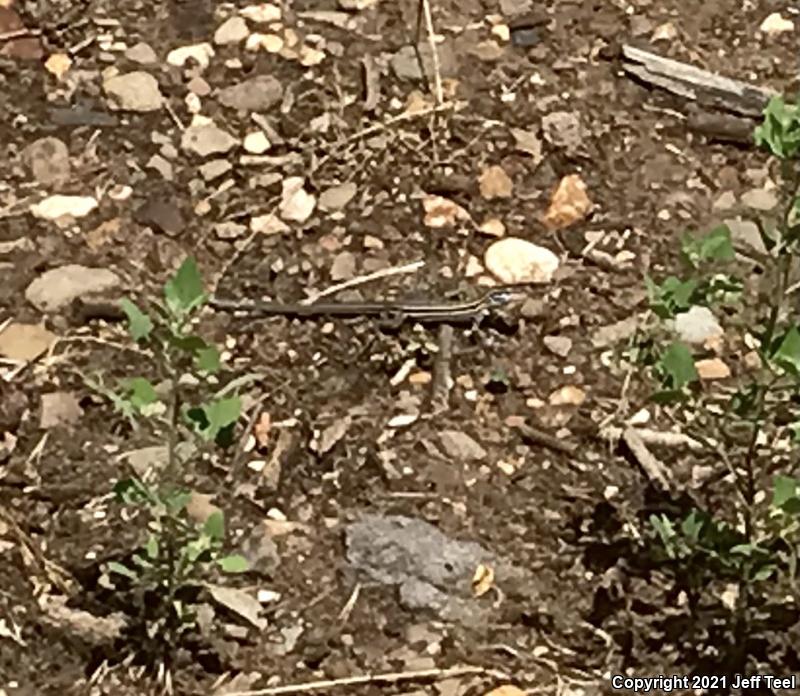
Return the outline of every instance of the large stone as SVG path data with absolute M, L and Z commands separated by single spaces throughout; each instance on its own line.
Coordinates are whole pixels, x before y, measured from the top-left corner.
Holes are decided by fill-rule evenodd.
M 50 313 L 58 311 L 69 306 L 71 302 L 78 298 L 115 289 L 121 285 L 121 280 L 117 274 L 107 269 L 87 267 L 75 264 L 71 264 L 46 271 L 29 285 L 25 293 L 25 298 L 41 311 Z
M 54 137 L 45 137 L 37 140 L 26 147 L 23 153 L 23 160 L 37 182 L 44 186 L 58 188 L 68 182 L 71 174 L 71 168 L 68 149 L 64 142 Z
M 110 108 L 118 110 L 140 112 L 148 112 L 160 109 L 163 104 L 163 97 L 160 92 L 157 80 L 147 72 L 141 70 L 109 78 L 104 83 L 103 88 L 109 98 Z
M 267 111 L 280 102 L 283 97 L 283 89 L 281 83 L 272 76 L 261 75 L 221 90 L 218 94 L 218 101 L 224 106 L 242 111 Z

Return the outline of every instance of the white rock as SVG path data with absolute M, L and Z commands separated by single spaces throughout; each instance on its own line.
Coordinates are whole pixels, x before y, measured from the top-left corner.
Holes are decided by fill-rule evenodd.
M 35 204 L 30 206 L 30 212 L 36 217 L 41 219 L 54 220 L 66 216 L 77 218 L 86 216 L 98 206 L 97 200 L 90 196 L 53 195 Z
M 354 182 L 347 183 L 332 187 L 321 193 L 319 200 L 319 208 L 327 212 L 342 210 L 353 198 L 357 192 L 357 187 Z
M 764 21 L 760 24 L 759 30 L 764 33 L 769 35 L 773 35 L 781 33 L 794 31 L 795 27 L 793 22 L 788 19 L 784 19 L 779 12 L 775 12 L 766 17 Z
M 143 112 L 159 110 L 163 104 L 163 97 L 160 92 L 157 80 L 147 72 L 136 71 L 108 78 L 104 81 L 103 88 L 109 99 L 109 107 L 116 110 Z
M 497 241 L 490 245 L 484 255 L 484 263 L 488 271 L 494 275 L 500 282 L 508 284 L 523 283 L 549 283 L 559 266 L 559 259 L 553 252 L 548 249 L 519 238 L 509 237 Z
M 774 192 L 761 188 L 754 188 L 741 195 L 741 203 L 752 209 L 762 211 L 769 211 L 775 208 L 778 204 L 778 198 Z
M 301 177 L 289 177 L 283 181 L 282 198 L 280 206 L 280 216 L 285 220 L 302 223 L 306 221 L 312 214 L 316 206 L 316 201 L 315 197 L 304 189 L 304 179 Z
M 75 299 L 82 296 L 114 289 L 122 283 L 117 274 L 107 269 L 99 268 L 90 268 L 80 265 L 71 264 L 46 271 L 29 285 L 25 293 L 25 298 L 41 311 L 48 312 L 54 312 L 68 305 Z
M 169 52 L 166 59 L 167 64 L 178 67 L 183 67 L 188 59 L 192 59 L 197 62 L 202 70 L 209 66 L 210 60 L 215 54 L 213 47 L 209 42 L 202 43 L 180 47 Z
M 226 45 L 239 43 L 248 37 L 249 31 L 246 22 L 242 17 L 234 16 L 225 21 L 222 25 L 219 26 L 214 35 L 214 43 L 218 45 Z
M 268 3 L 262 3 L 248 6 L 240 10 L 240 15 L 253 22 L 258 23 L 270 23 L 280 21 L 282 16 L 281 9 L 275 5 Z
M 285 223 L 275 214 L 267 214 L 259 216 L 253 217 L 250 222 L 250 231 L 267 235 L 280 234 L 290 230 L 289 226 Z
M 259 130 L 254 132 L 248 133 L 245 137 L 243 143 L 243 148 L 249 153 L 258 155 L 270 150 L 271 144 L 264 132 Z
M 444 430 L 439 433 L 440 444 L 445 451 L 453 460 L 453 465 L 473 460 L 479 460 L 484 459 L 487 455 L 486 450 L 476 441 L 464 432 L 455 430 Z
M 232 221 L 224 221 L 215 225 L 214 230 L 217 237 L 224 240 L 236 239 L 244 236 L 247 231 L 247 227 Z
M 155 64 L 158 60 L 158 56 L 152 47 L 146 43 L 142 42 L 139 42 L 125 51 L 125 58 L 133 62 L 143 65 L 150 65 Z
M 234 148 L 239 144 L 237 139 L 214 124 L 208 123 L 187 128 L 182 135 L 181 144 L 182 149 L 189 151 L 202 157 L 206 157 L 213 154 L 225 154 Z
M 709 308 L 700 306 L 693 306 L 686 312 L 678 314 L 675 319 L 675 329 L 681 339 L 689 344 L 702 344 L 710 339 L 714 339 L 723 335 L 723 329 Z

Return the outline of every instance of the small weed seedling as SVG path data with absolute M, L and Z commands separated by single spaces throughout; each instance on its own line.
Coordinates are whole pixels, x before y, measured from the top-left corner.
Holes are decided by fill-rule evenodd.
M 127 578 L 136 590 L 148 637 L 168 650 L 175 646 L 180 634 L 195 624 L 191 590 L 215 567 L 226 573 L 247 571 L 247 564 L 243 556 L 222 554 L 225 531 L 223 512 L 214 512 L 199 526 L 188 517 L 186 508 L 191 496 L 183 486 L 187 463 L 181 456 L 189 437 L 198 436 L 206 442 L 230 443 L 233 428 L 240 414 L 240 400 L 235 396 L 224 396 L 225 390 L 203 403 L 190 402 L 186 395 L 187 385 L 194 385 L 194 393 L 209 385 L 209 378 L 220 369 L 220 356 L 216 348 L 191 331 L 192 320 L 207 299 L 196 263 L 189 257 L 165 286 L 163 302 L 154 302 L 148 314 L 129 300 L 122 301 L 131 338 L 152 352 L 156 384 L 143 375 L 122 381 L 123 394 L 112 394 L 112 401 L 121 414 L 134 423 L 147 422 L 166 446 L 166 463 L 148 482 L 135 476 L 117 483 L 114 490 L 124 504 L 146 508 L 149 518 L 147 540 L 127 564 L 112 562 L 107 565 L 108 572 Z
M 779 170 L 779 213 L 751 220 L 756 224 L 764 248 L 754 256 L 758 267 L 746 266 L 736 253 L 729 228 L 723 225 L 702 236 L 685 236 L 680 245 L 685 274 L 660 280 L 646 279 L 652 318 L 644 340 L 638 342 L 629 356 L 635 363 L 646 365 L 657 386 L 652 398 L 720 464 L 720 479 L 732 482 L 731 495 L 720 495 L 721 509 L 710 512 L 695 510 L 682 519 L 665 515 L 651 516 L 653 549 L 670 566 L 687 594 L 692 612 L 709 582 L 722 581 L 735 590 L 730 601 L 734 643 L 743 651 L 756 606 L 764 601 L 765 581 L 794 580 L 800 539 L 800 481 L 791 476 L 792 448 L 781 451 L 770 445 L 782 439 L 797 444 L 800 434 L 800 318 L 794 293 L 799 275 L 800 243 L 800 109 L 775 96 L 765 109 L 763 123 L 755 131 L 755 143 L 773 154 Z M 708 325 L 718 320 L 725 328 L 724 346 L 707 342 L 701 347 L 674 338 L 689 321 Z M 725 372 L 730 366 L 716 358 L 736 353 L 742 358 L 726 379 Z M 715 381 L 699 369 L 712 363 L 724 368 Z M 790 586 L 796 600 L 800 595 L 793 581 Z

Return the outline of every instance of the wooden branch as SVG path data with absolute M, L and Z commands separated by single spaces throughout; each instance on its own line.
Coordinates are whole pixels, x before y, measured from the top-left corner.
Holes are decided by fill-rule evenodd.
M 754 118 L 760 117 L 769 99 L 777 93 L 772 90 L 721 76 L 672 59 L 665 58 L 629 45 L 622 45 L 623 70 L 649 85 L 664 89 L 678 96 L 697 102 L 702 105 Z

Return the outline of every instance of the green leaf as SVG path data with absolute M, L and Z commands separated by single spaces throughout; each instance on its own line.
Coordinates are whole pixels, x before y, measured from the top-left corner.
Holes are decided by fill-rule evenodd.
M 201 371 L 209 374 L 213 374 L 219 371 L 220 367 L 220 352 L 213 346 L 208 346 L 196 352 L 195 357 L 197 368 Z
M 792 477 L 777 475 L 774 480 L 774 488 L 772 504 L 773 507 L 783 508 L 789 500 L 797 499 L 798 495 L 798 488 L 800 481 Z
M 153 385 L 146 379 L 142 377 L 135 377 L 135 378 L 124 380 L 123 383 L 129 394 L 128 398 L 130 402 L 136 409 L 140 411 L 144 408 L 158 401 L 158 395 Z
M 109 572 L 118 574 L 133 580 L 137 579 L 138 575 L 135 571 L 120 563 L 112 561 L 109 561 L 106 566 Z
M 188 504 L 191 499 L 191 493 L 187 491 L 179 489 L 169 491 L 162 496 L 162 502 L 170 515 L 176 515 L 182 511 Z
M 730 553 L 736 555 L 742 555 L 748 557 L 750 557 L 761 551 L 755 544 L 749 543 L 747 544 L 739 544 L 734 546 L 730 548 Z
M 113 488 L 113 492 L 119 500 L 125 504 L 139 504 L 145 502 L 149 503 L 154 502 L 155 498 L 151 490 L 142 482 L 136 478 L 129 478 L 117 482 Z
M 138 341 L 145 339 L 148 337 L 153 328 L 153 323 L 150 317 L 139 309 L 133 302 L 126 298 L 120 301 L 121 307 L 128 319 L 128 330 L 133 340 Z
M 689 397 L 683 390 L 669 389 L 654 392 L 650 397 L 650 400 L 654 403 L 660 405 L 669 405 L 688 401 Z
M 152 560 L 156 560 L 159 555 L 159 542 L 156 536 L 151 534 L 148 539 L 144 547 L 144 549 L 148 557 Z
M 225 535 L 225 530 L 224 515 L 222 511 L 216 511 L 207 518 L 203 526 L 204 533 L 214 540 L 219 541 L 223 540 Z
M 658 316 L 664 319 L 673 317 L 676 313 L 689 309 L 692 304 L 692 299 L 698 285 L 697 281 L 691 279 L 684 281 L 674 276 L 669 276 L 660 285 L 655 283 L 651 278 L 646 277 L 645 282 L 648 293 L 650 307 Z
M 682 242 L 682 252 L 686 261 L 696 268 L 705 262 L 714 261 L 720 262 L 731 261 L 735 259 L 735 252 L 732 244 L 730 230 L 727 225 L 722 224 L 705 235 L 698 237 L 686 235 Z
M 223 572 L 230 573 L 241 573 L 249 570 L 249 564 L 246 558 L 240 555 L 235 554 L 217 559 L 217 564 Z
M 178 349 L 188 354 L 193 355 L 199 351 L 207 347 L 206 341 L 201 337 L 197 335 L 192 334 L 190 335 L 180 335 L 170 337 L 170 342 Z
M 691 352 L 687 346 L 681 343 L 676 342 L 669 345 L 662 355 L 658 365 L 665 376 L 669 386 L 674 389 L 680 389 L 684 386 L 698 379 L 697 373 Z
M 225 429 L 234 425 L 238 419 L 241 411 L 241 401 L 237 396 L 225 399 L 218 400 L 194 409 L 190 409 L 188 416 L 199 425 L 199 431 L 202 436 L 209 441 L 213 441 Z
M 201 275 L 193 257 L 187 257 L 174 276 L 165 284 L 164 291 L 166 303 L 170 311 L 177 316 L 184 316 L 204 303 L 206 298 Z
M 703 514 L 696 510 L 693 510 L 684 520 L 681 525 L 681 531 L 685 537 L 696 543 L 699 539 L 704 526 L 707 520 Z
M 784 336 L 774 356 L 775 360 L 781 367 L 794 376 L 800 376 L 800 332 L 794 325 Z
M 800 149 L 800 116 L 797 105 L 786 104 L 782 96 L 778 95 L 772 97 L 764 110 L 764 122 L 754 130 L 754 139 L 757 146 L 767 149 L 774 155 L 780 159 L 790 159 L 795 157 Z
M 767 580 L 777 571 L 777 567 L 773 564 L 769 564 L 762 567 L 757 570 L 752 576 L 752 581 L 759 582 Z

